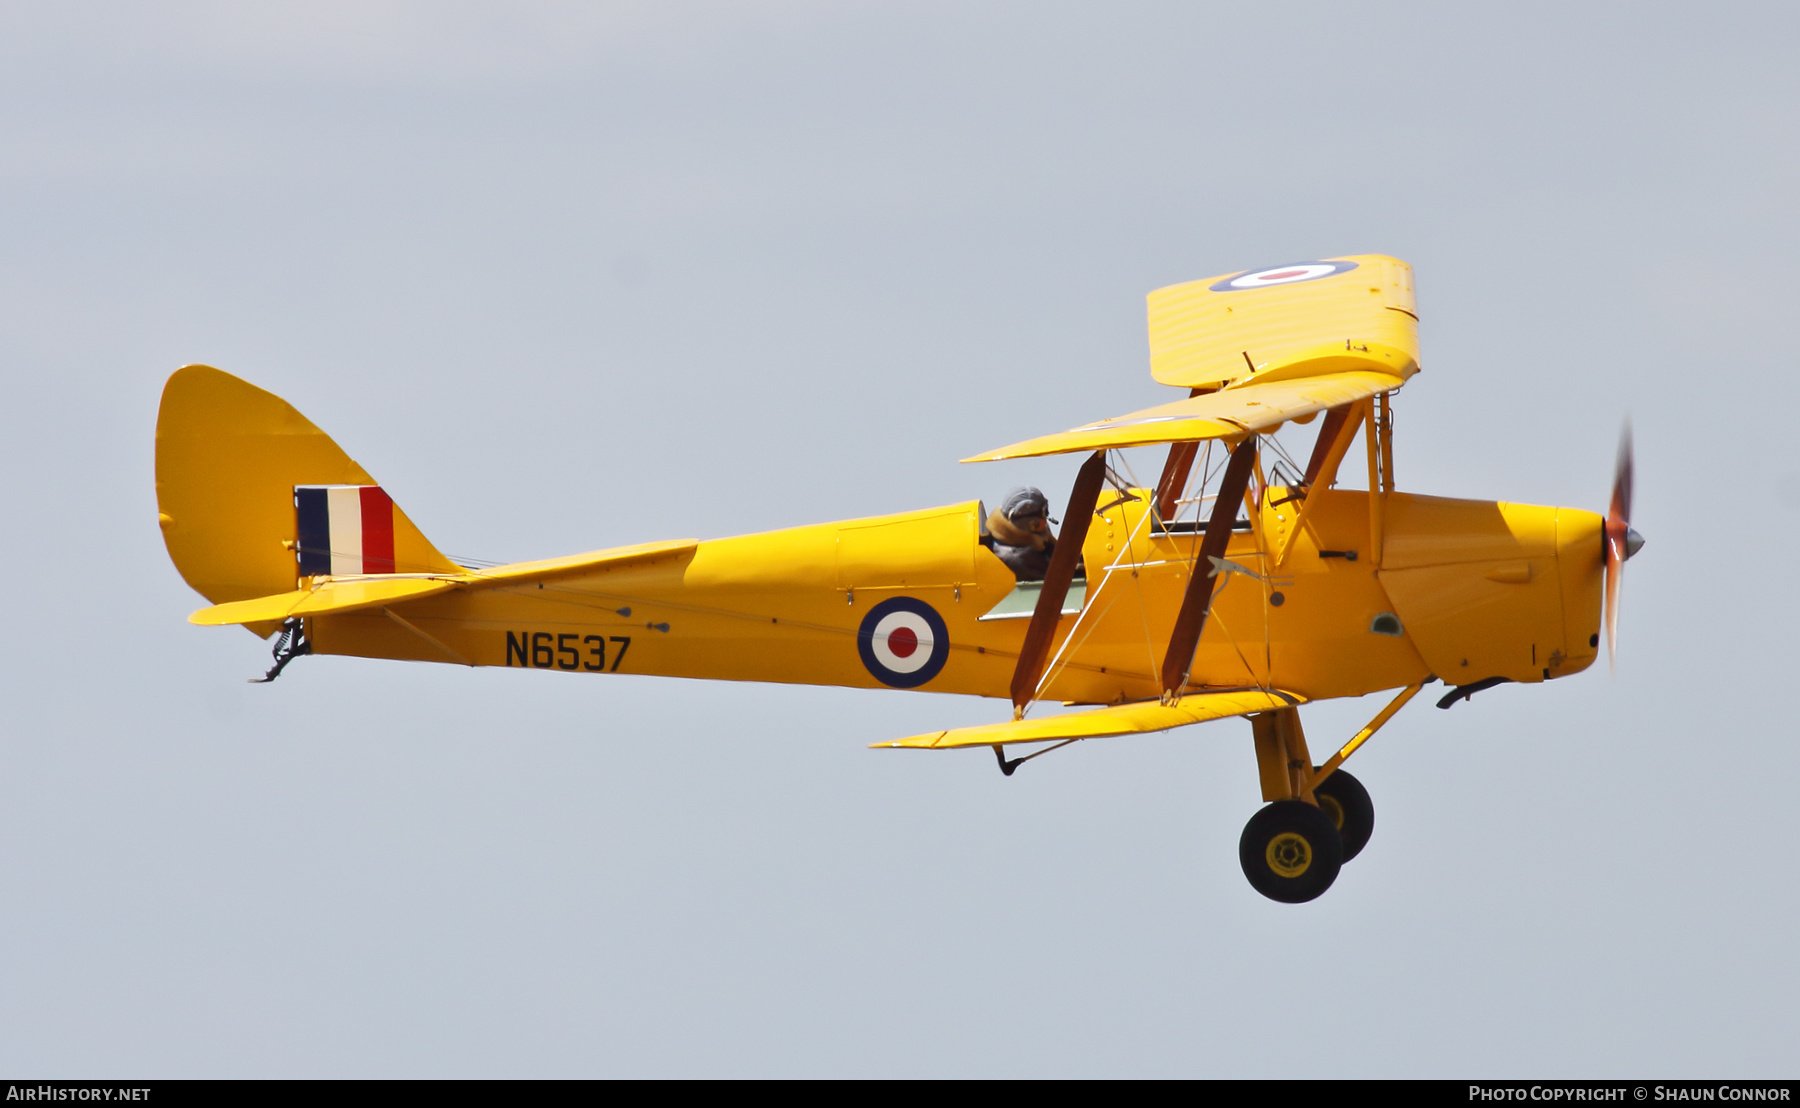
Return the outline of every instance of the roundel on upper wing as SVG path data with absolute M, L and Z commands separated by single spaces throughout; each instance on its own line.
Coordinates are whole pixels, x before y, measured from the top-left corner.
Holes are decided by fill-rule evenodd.
M 1221 292 L 1241 291 L 1316 280 L 1357 269 L 1357 263 L 1346 261 L 1309 261 L 1251 271 L 1222 279 L 1209 286 L 1210 291 Z
M 857 645 L 862 662 L 871 674 L 886 685 L 898 688 L 917 688 L 934 678 L 946 662 L 949 650 L 947 628 L 941 616 L 928 604 L 910 597 L 894 597 L 875 605 L 862 620 L 857 636 Z

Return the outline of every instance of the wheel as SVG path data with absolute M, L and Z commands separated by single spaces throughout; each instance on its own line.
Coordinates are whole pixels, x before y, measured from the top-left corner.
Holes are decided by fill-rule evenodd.
M 1342 862 L 1342 843 L 1329 817 L 1320 809 L 1299 800 L 1283 800 L 1268 804 L 1249 820 L 1240 839 L 1240 863 L 1249 882 L 1261 894 L 1279 902 L 1298 903 L 1309 901 L 1324 893 L 1335 880 Z
M 1320 809 L 1328 815 L 1337 829 L 1342 843 L 1343 862 L 1347 863 L 1361 852 L 1371 836 L 1374 824 L 1374 811 L 1372 801 L 1366 789 L 1356 778 L 1340 768 L 1327 777 L 1314 791 Z

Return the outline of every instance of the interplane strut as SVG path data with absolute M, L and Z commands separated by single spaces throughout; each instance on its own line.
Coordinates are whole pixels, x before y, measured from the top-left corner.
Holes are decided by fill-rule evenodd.
M 1034 697 L 1047 660 L 1052 641 L 1105 477 L 1105 451 L 1096 451 L 1081 467 L 1070 495 L 1064 528 L 1056 543 L 1020 653 L 1010 687 L 1015 719 L 1022 718 L 1026 707 Z
M 1234 449 L 1215 500 L 1198 556 L 1194 562 L 1161 670 L 1162 693 L 1165 703 L 1177 699 L 1188 680 L 1194 656 L 1210 605 L 1215 583 L 1211 559 L 1223 557 L 1256 461 L 1258 437 L 1251 435 Z

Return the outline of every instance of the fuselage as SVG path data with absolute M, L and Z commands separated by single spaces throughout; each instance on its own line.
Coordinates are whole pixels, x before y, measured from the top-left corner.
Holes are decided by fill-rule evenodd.
M 406 604 L 404 624 L 376 610 L 313 619 L 312 649 L 323 653 L 552 670 L 900 688 L 1006 698 L 1038 586 L 1020 583 L 983 542 L 981 504 L 970 503 L 693 543 L 596 571 L 519 585 L 449 593 Z M 1602 591 L 1600 517 L 1580 510 L 1382 492 L 1373 519 L 1368 492 L 1324 489 L 1280 565 L 1273 564 L 1301 503 L 1275 486 L 1264 492 L 1228 545 L 1226 559 L 1249 573 L 1227 572 L 1217 586 L 1192 669 L 1191 687 L 1261 686 L 1320 700 L 1410 685 L 1436 677 L 1456 686 L 1494 677 L 1530 683 L 1578 672 L 1596 658 Z M 1195 529 L 1167 528 L 1150 516 L 1151 493 L 1105 494 L 1083 547 L 1084 579 L 1065 601 L 1042 698 L 1101 705 L 1158 697 L 1158 672 L 1201 538 Z

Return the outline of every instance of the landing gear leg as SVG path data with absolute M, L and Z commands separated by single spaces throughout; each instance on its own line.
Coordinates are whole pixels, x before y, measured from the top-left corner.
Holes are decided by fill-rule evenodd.
M 1265 807 L 1249 820 L 1240 839 L 1240 863 L 1250 884 L 1264 896 L 1283 903 L 1302 903 L 1320 896 L 1334 883 L 1346 853 L 1326 797 L 1311 787 L 1311 760 L 1296 709 L 1289 708 L 1251 716 Z
M 1252 885 L 1268 897 L 1289 902 L 1307 901 L 1321 894 L 1335 879 L 1339 865 L 1357 856 L 1370 840 L 1374 824 L 1373 802 L 1361 783 L 1340 766 L 1422 688 L 1422 683 L 1405 688 L 1323 766 L 1313 766 L 1295 708 L 1251 715 L 1263 800 L 1272 802 L 1247 825 L 1240 842 L 1241 864 Z M 1329 851 L 1311 837 L 1324 838 L 1319 823 L 1333 832 Z M 1328 861 L 1329 874 L 1321 877 L 1311 871 L 1321 858 Z M 1257 856 L 1258 842 L 1265 853 Z

